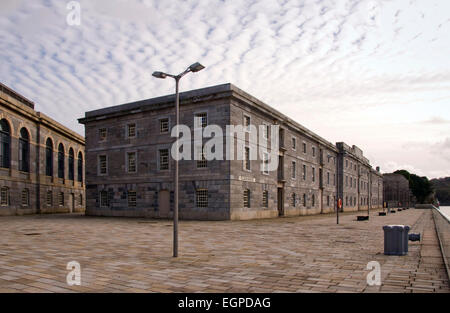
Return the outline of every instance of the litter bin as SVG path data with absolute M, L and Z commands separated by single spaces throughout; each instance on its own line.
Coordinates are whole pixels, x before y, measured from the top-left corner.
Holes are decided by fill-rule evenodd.
M 384 234 L 384 255 L 398 255 L 400 256 L 408 254 L 408 233 L 411 227 L 403 225 L 389 225 L 383 226 Z

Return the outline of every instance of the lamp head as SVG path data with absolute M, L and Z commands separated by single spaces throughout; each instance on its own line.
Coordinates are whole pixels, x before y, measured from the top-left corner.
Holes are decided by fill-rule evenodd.
M 198 62 L 197 62 L 193 64 L 189 67 L 189 70 L 192 72 L 197 72 L 203 70 L 205 67 Z
M 165 79 L 167 76 L 168 75 L 162 72 L 156 71 L 154 72 L 153 72 L 152 76 L 157 77 L 155 78 Z

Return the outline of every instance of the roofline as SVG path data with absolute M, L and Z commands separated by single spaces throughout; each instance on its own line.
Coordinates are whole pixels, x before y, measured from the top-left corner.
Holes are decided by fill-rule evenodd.
M 234 85 L 230 83 L 218 85 L 182 92 L 180 94 L 180 104 L 182 105 L 188 102 L 204 101 L 209 99 L 201 99 L 207 96 L 219 94 L 222 97 L 228 97 L 243 101 L 258 109 L 262 109 L 273 115 L 277 119 L 306 134 L 329 148 L 335 152 L 337 152 L 335 145 L 305 127 L 282 113 Z M 157 109 L 165 105 L 170 106 L 174 106 L 175 98 L 175 94 L 171 94 L 163 96 L 137 101 L 109 107 L 86 112 L 84 118 L 78 119 L 79 123 L 84 124 L 91 121 L 110 118 L 125 114 L 141 112 L 140 111 Z

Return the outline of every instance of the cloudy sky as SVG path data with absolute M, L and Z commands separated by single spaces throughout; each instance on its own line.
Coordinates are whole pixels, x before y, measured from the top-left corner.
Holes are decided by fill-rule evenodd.
M 0 81 L 34 101 L 36 108 L 82 134 L 85 129 L 75 120 L 90 110 L 172 93 L 174 81 L 153 79 L 150 74 L 156 70 L 177 73 L 193 62 L 200 61 L 207 69 L 182 79 L 181 91 L 230 82 L 277 109 L 332 142 L 342 141 L 361 147 L 373 166 L 379 165 L 385 173 L 402 168 L 433 178 L 450 175 L 450 1 L 400 0 L 387 1 L 267 0 L 134 0 L 80 0 L 81 26 L 70 26 L 66 18 L 72 11 L 67 8 L 69 0 L 0 0 Z

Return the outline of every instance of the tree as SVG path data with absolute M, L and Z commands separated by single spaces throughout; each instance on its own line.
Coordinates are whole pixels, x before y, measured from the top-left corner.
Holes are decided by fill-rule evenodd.
M 430 195 L 434 192 L 433 187 L 431 183 L 427 177 L 422 177 L 412 174 L 405 170 L 399 170 L 394 173 L 403 175 L 409 182 L 409 186 L 411 191 L 416 198 L 419 203 L 424 203 Z

